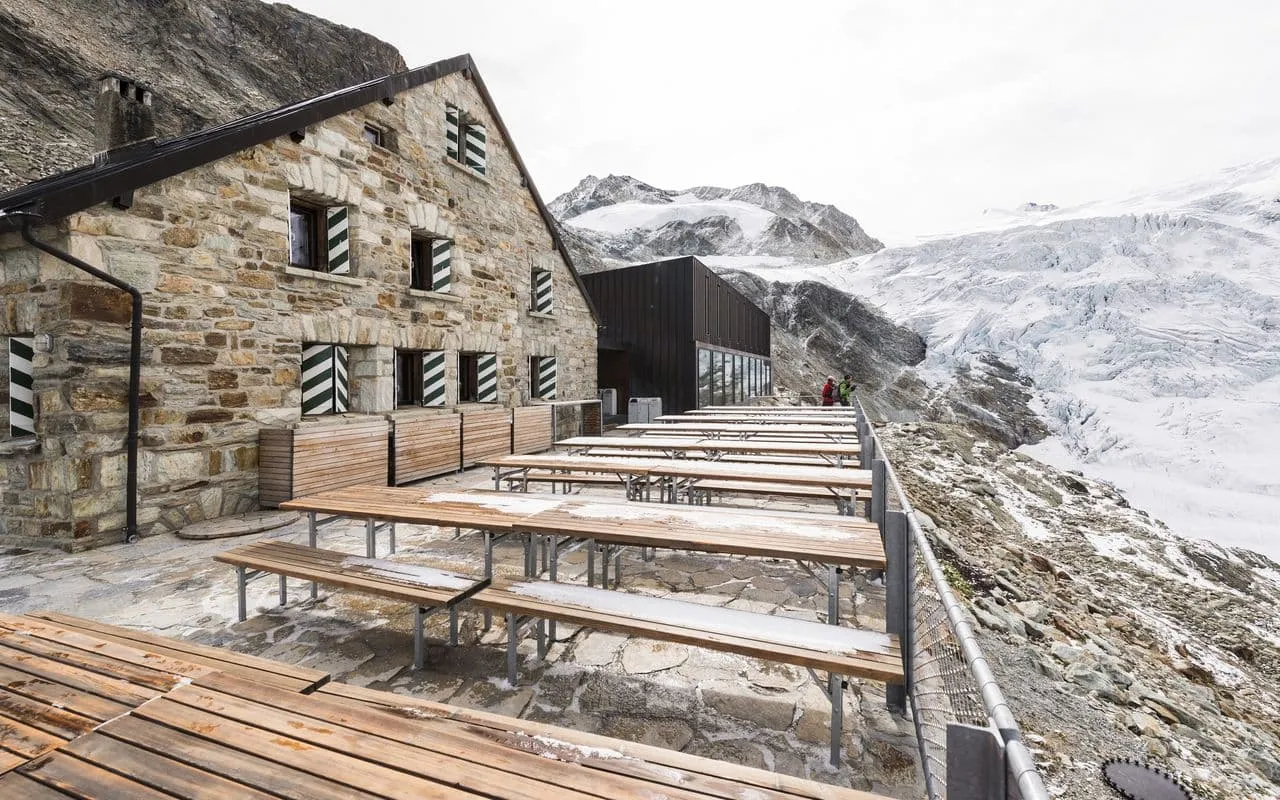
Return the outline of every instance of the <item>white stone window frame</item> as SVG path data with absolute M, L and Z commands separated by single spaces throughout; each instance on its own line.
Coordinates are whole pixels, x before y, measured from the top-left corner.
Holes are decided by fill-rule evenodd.
M 291 235 L 289 214 L 295 198 L 306 205 L 323 209 L 339 206 L 347 207 L 349 271 L 345 274 L 336 274 L 311 268 L 296 267 L 291 264 L 291 241 L 286 241 L 286 259 L 283 269 L 287 274 L 355 286 L 366 285 L 360 273 L 361 265 L 357 245 L 361 223 L 361 207 L 362 191 L 359 185 L 334 163 L 323 157 L 310 156 L 295 164 L 285 164 L 285 179 L 288 185 L 289 203 L 286 209 L 286 240 Z
M 406 271 L 409 275 L 408 292 L 411 296 L 453 302 L 460 300 L 456 291 L 462 278 L 466 275 L 466 258 L 456 239 L 456 226 L 445 218 L 439 207 L 430 203 L 416 201 L 408 204 L 405 210 L 408 223 L 408 242 L 406 263 Z M 413 263 L 412 248 L 414 239 L 446 240 L 451 242 L 451 274 L 450 285 L 446 291 L 437 291 L 413 287 Z

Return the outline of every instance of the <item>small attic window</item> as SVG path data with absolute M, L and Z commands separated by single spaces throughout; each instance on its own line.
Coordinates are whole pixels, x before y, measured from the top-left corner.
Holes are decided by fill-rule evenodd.
M 385 146 L 384 141 L 384 130 L 371 125 L 367 124 L 363 128 L 362 136 L 365 141 L 371 144 L 381 147 Z

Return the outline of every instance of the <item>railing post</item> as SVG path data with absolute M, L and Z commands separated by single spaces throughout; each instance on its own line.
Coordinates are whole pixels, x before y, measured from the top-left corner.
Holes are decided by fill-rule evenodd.
M 904 676 L 904 684 L 889 684 L 886 688 L 886 705 L 892 711 L 902 714 L 906 711 L 908 689 L 911 685 L 913 642 L 912 638 L 913 626 L 911 603 L 912 571 L 910 530 L 907 515 L 900 511 L 887 511 L 884 518 L 884 547 L 887 565 L 885 578 L 886 590 L 886 631 L 899 637 Z
M 883 539 L 885 513 L 887 506 L 887 471 L 886 462 L 882 459 L 877 458 L 872 463 L 872 492 L 870 521 L 879 526 Z
M 1004 755 L 1002 742 L 992 729 L 953 723 L 947 726 L 946 745 L 946 793 L 948 800 L 1002 800 L 1006 797 Z

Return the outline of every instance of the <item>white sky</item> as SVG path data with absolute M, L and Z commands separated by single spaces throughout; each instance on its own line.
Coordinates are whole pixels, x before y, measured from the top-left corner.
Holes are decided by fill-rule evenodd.
M 859 219 L 870 234 L 892 242 L 961 225 L 988 207 L 1009 208 L 1027 201 L 1072 205 L 1195 176 L 1235 164 L 1280 155 L 1280 0 L 1071 0 L 1064 2 L 913 0 L 854 1 L 650 0 L 640 3 L 577 0 L 428 2 L 424 0 L 292 0 L 290 5 L 376 35 L 399 48 L 411 68 L 467 51 L 472 54 L 543 196 L 549 200 L 588 174 L 628 174 L 665 189 L 761 182 L 784 186 L 804 199 L 835 204 Z

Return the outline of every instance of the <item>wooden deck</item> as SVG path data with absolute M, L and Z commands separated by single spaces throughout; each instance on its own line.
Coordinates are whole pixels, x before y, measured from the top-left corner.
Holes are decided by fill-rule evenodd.
M 0 617 L 0 797 L 45 800 L 84 798 L 158 800 L 162 798 L 338 800 L 366 798 L 670 798 L 681 800 L 751 797 L 772 800 L 883 800 L 879 796 L 561 728 L 330 682 L 311 694 L 289 691 L 263 681 L 83 633 L 98 623 L 71 618 L 78 626 L 66 628 L 39 617 Z M 156 637 L 166 652 L 182 651 L 189 643 Z M 241 661 L 237 654 L 203 655 L 229 665 Z M 275 663 L 257 659 L 254 668 Z M 298 669 L 276 664 L 281 672 Z

